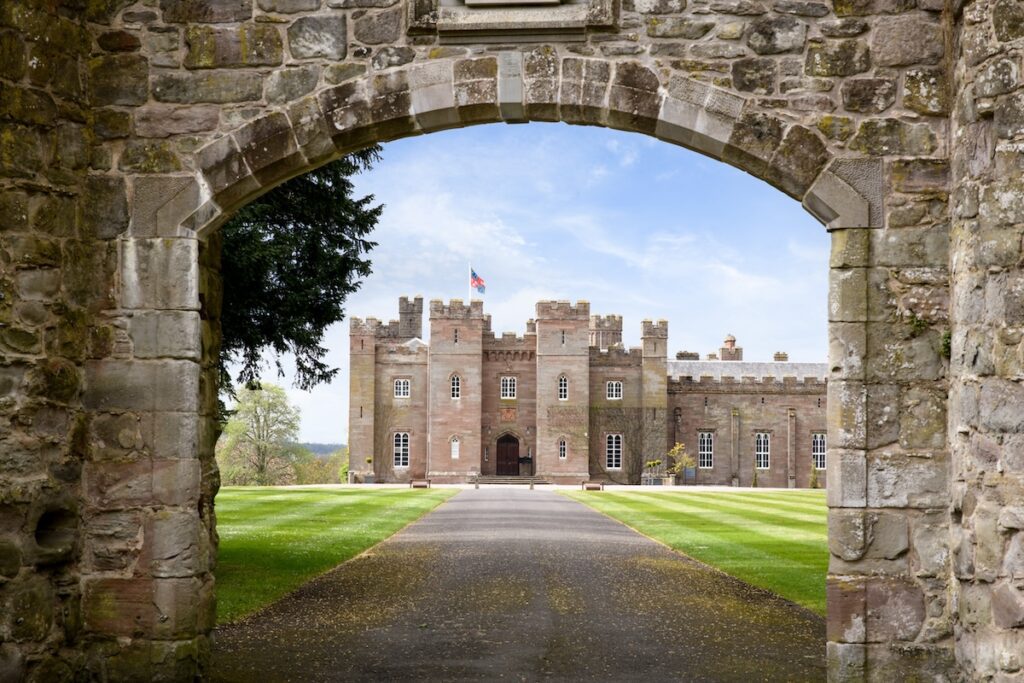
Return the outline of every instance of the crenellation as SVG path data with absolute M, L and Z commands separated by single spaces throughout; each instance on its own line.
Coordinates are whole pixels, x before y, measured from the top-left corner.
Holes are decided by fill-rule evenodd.
M 483 312 L 483 302 L 479 300 L 471 300 L 468 305 L 461 299 L 453 298 L 446 305 L 441 299 L 431 299 L 430 304 L 430 319 L 482 319 L 487 318 L 489 328 L 490 316 L 486 316 Z
M 590 314 L 590 307 L 589 302 L 580 299 L 574 306 L 570 301 L 564 300 L 539 301 L 536 305 L 536 318 L 538 322 L 544 320 L 583 320 L 589 322 Z
M 668 339 L 668 322 L 665 320 L 659 320 L 655 323 L 650 320 L 642 320 L 642 337 L 647 338 Z

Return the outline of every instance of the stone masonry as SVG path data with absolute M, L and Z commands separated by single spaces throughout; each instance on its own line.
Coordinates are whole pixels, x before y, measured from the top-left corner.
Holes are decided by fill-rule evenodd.
M 831 680 L 1021 680 L 1024 631 L 1021 504 L 1024 475 L 1021 271 L 1024 216 L 1024 90 L 1021 86 L 1024 15 L 1019 0 L 584 0 L 548 6 L 490 7 L 449 0 L 10 0 L 0 2 L 0 679 L 191 680 L 205 671 L 212 619 L 216 533 L 212 506 L 219 479 L 212 459 L 219 313 L 219 225 L 252 196 L 365 144 L 477 123 L 547 121 L 600 125 L 643 133 L 737 166 L 802 202 L 831 232 L 828 404 L 830 547 L 828 654 Z
M 481 301 L 430 302 L 430 345 L 421 340 L 423 298 L 399 299 L 399 319 L 385 324 L 375 318 L 350 320 L 350 374 L 349 441 L 350 469 L 354 482 L 400 482 L 428 478 L 437 483 L 469 483 L 481 476 L 533 476 L 549 482 L 574 484 L 591 480 L 636 483 L 647 460 L 663 460 L 674 443 L 683 443 L 696 460 L 704 433 L 707 461 L 698 463 L 694 476 L 699 483 L 752 486 L 755 470 L 761 487 L 825 486 L 825 466 L 813 473 L 812 439 L 825 436 L 826 363 L 745 363 L 733 337 L 726 338 L 738 361 L 666 361 L 668 327 L 665 321 L 642 323 L 643 347 L 627 349 L 622 345 L 622 316 L 591 316 L 588 302 L 540 301 L 524 335 L 494 333 Z M 763 468 L 755 464 L 755 434 L 769 434 L 772 454 Z M 621 436 L 622 462 L 610 465 L 606 448 L 609 433 Z M 518 462 L 499 463 L 500 440 L 514 441 Z M 503 392 L 504 379 L 516 381 L 515 392 Z M 408 462 L 404 460 L 403 434 L 408 437 Z M 608 383 L 617 383 L 620 390 L 611 392 Z

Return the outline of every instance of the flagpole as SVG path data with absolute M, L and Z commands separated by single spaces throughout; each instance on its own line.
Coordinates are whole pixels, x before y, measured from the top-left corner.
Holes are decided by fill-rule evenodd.
M 472 270 L 471 261 L 468 264 L 468 272 L 467 274 L 468 278 L 467 297 L 466 301 L 467 307 L 471 301 L 472 283 Z

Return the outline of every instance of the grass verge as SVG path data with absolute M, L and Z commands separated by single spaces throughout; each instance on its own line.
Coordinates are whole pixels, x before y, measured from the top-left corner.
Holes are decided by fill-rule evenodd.
M 351 558 L 401 529 L 456 493 L 453 489 L 410 490 L 406 489 L 371 489 L 363 490 L 320 488 L 224 487 L 216 497 L 217 526 L 220 542 L 216 571 L 218 624 L 234 621 L 272 602 L 318 575 Z
M 725 492 L 564 492 L 569 496 L 681 552 L 751 584 L 772 591 L 821 615 L 825 615 L 825 585 L 829 556 L 827 541 L 827 510 L 824 490 L 794 490 L 766 492 L 747 491 Z

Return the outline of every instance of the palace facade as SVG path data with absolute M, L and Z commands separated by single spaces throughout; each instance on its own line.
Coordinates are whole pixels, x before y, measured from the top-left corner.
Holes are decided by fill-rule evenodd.
M 354 481 L 397 482 L 428 478 L 437 482 L 471 482 L 480 477 L 530 476 L 560 484 L 596 480 L 624 483 L 637 481 L 649 460 L 669 461 L 665 454 L 678 442 L 697 461 L 686 482 L 743 486 L 804 487 L 826 484 L 826 363 L 790 363 L 785 353 L 776 353 L 774 362 L 747 362 L 731 335 L 719 351 L 701 360 L 697 353 L 679 352 L 669 360 L 667 321 L 642 321 L 640 347 L 626 349 L 622 343 L 622 316 L 591 316 L 588 302 L 540 301 L 524 335 L 494 333 L 481 301 L 429 302 L 430 344 L 423 342 L 423 299 L 400 298 L 398 321 L 352 318 L 349 433 L 350 469 Z

